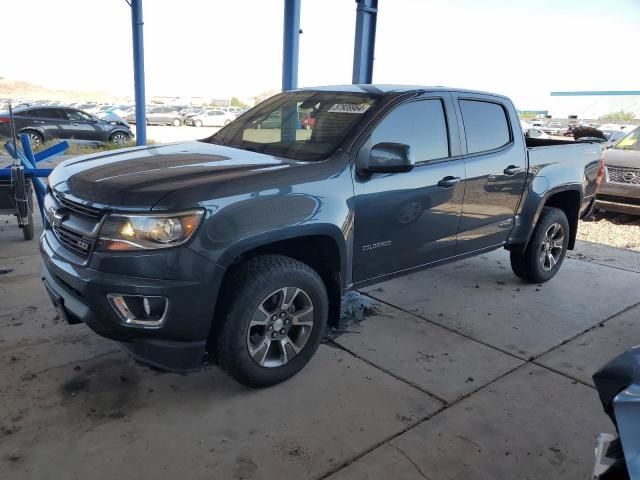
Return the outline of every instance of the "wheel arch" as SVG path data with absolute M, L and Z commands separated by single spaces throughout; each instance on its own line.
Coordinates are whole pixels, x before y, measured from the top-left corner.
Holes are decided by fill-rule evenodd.
M 38 134 L 41 138 L 43 141 L 47 141 L 48 137 L 45 133 L 44 130 L 39 128 L 40 127 L 32 126 L 22 128 L 18 133 L 17 131 L 18 134 L 25 133 L 34 132 Z
M 325 285 L 329 301 L 329 325 L 337 327 L 339 323 L 342 292 L 346 288 L 348 279 L 347 270 L 347 249 L 346 242 L 341 230 L 336 225 L 312 225 L 282 230 L 249 238 L 235 244 L 220 257 L 217 263 L 224 271 L 218 290 L 211 329 L 208 340 L 208 348 L 213 345 L 217 322 L 226 306 L 221 300 L 229 295 L 224 291 L 231 273 L 246 259 L 259 255 L 278 254 L 290 257 L 307 264 L 319 274 Z
M 118 133 L 122 133 L 126 135 L 129 139 L 132 139 L 133 137 L 132 133 L 124 129 L 120 128 L 116 128 L 110 132 L 109 135 L 109 139 L 110 141 L 113 137 L 115 135 Z
M 527 247 L 544 206 L 557 208 L 563 211 L 567 217 L 570 229 L 568 249 L 573 250 L 575 246 L 578 224 L 582 193 L 579 185 L 565 185 L 553 189 L 546 193 L 546 195 L 540 199 L 534 214 L 529 223 L 526 240 L 522 246 L 523 250 Z

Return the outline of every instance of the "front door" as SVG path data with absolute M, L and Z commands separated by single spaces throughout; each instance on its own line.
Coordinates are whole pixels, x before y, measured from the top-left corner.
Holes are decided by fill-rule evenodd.
M 527 170 L 525 150 L 522 135 L 515 136 L 511 125 L 519 121 L 515 113 L 499 99 L 488 98 L 461 98 L 457 100 L 460 109 L 466 141 L 466 184 L 456 253 L 463 254 L 503 244 L 507 239 L 514 226 L 515 213 L 524 188 Z
M 450 138 L 459 138 L 450 97 L 426 98 L 403 103 L 393 109 L 375 128 L 357 153 L 356 166 L 367 161 L 371 148 L 378 143 L 391 142 L 406 144 L 411 147 L 416 164 L 411 171 L 403 173 L 362 175 L 354 171 L 355 206 L 353 277 L 354 282 L 363 282 L 447 258 L 455 254 L 456 237 L 464 192 L 465 169 L 463 160 L 452 158 L 459 147 L 458 142 L 451 142 Z
M 68 119 L 68 125 L 66 135 L 64 138 L 71 139 L 76 139 L 82 141 L 94 141 L 97 139 L 101 138 L 100 127 L 95 118 L 84 112 L 73 109 L 61 109 L 62 113 L 65 114 Z

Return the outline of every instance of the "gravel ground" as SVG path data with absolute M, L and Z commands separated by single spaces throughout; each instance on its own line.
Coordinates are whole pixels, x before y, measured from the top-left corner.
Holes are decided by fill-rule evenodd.
M 580 240 L 603 244 L 615 247 L 633 250 L 640 251 L 640 216 L 633 216 L 608 212 L 597 212 L 587 221 L 581 221 L 578 230 L 577 238 Z

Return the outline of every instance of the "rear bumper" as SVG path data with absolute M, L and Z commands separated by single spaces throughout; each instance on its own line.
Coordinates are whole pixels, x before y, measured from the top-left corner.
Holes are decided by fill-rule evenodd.
M 102 272 L 73 264 L 56 254 L 55 237 L 46 229 L 40 240 L 40 247 L 43 260 L 42 280 L 54 298 L 59 298 L 63 313 L 70 323 L 84 323 L 97 334 L 116 341 L 137 359 L 163 369 L 173 371 L 191 371 L 200 368 L 206 352 L 207 339 L 213 318 L 217 290 L 216 279 L 221 280 L 223 270 L 211 263 L 211 276 L 206 275 L 194 281 L 171 280 L 135 277 Z M 168 298 L 168 308 L 166 320 L 161 327 L 149 328 L 124 324 L 106 297 L 110 293 L 133 295 L 162 296 Z

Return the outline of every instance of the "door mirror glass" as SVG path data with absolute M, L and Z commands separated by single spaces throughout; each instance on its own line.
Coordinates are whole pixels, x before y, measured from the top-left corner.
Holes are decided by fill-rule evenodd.
M 410 145 L 399 143 L 379 143 L 371 148 L 367 165 L 364 171 L 367 173 L 394 173 L 410 171 L 414 167 L 415 163 Z

